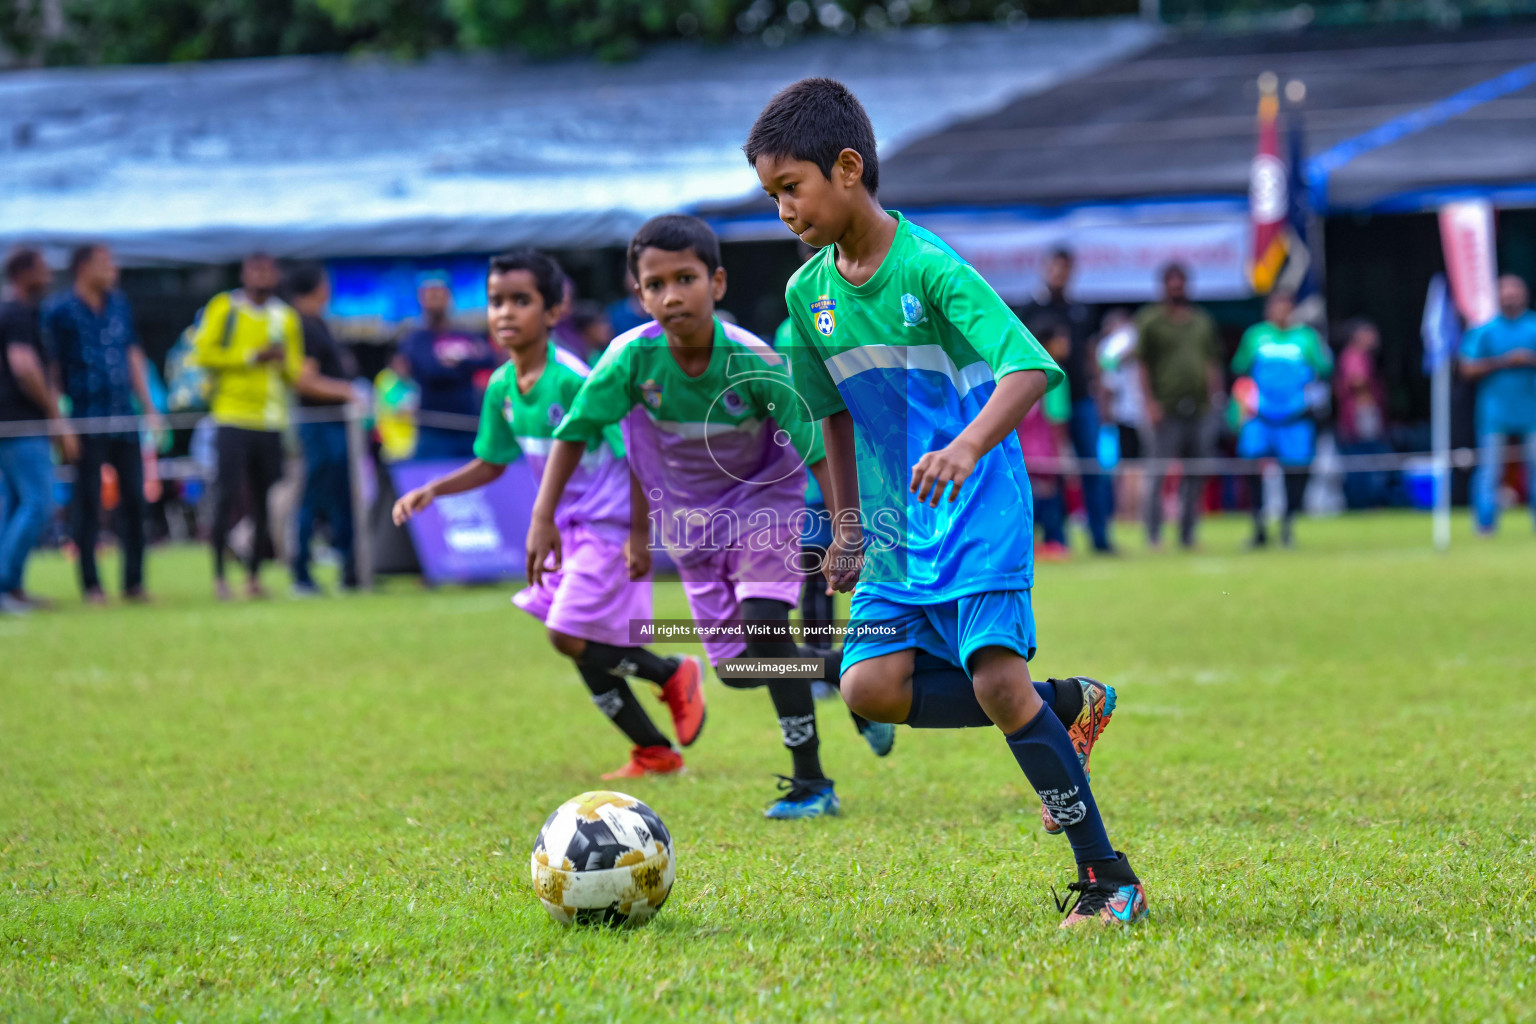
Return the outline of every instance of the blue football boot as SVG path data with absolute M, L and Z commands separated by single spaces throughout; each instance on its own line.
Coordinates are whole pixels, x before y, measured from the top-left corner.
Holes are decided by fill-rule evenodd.
M 865 721 L 860 730 L 862 736 L 877 757 L 884 757 L 890 754 L 894 746 L 896 735 L 896 730 L 894 724 Z
M 778 775 L 778 785 L 783 794 L 764 811 L 766 818 L 780 820 L 789 820 L 839 815 L 840 811 L 840 802 L 833 788 L 833 782 L 829 779 L 794 779 Z

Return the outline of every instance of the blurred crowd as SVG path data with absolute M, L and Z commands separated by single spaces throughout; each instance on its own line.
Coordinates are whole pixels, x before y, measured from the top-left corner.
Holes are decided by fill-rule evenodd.
M 22 248 L 7 255 L 0 318 L 0 612 L 21 614 L 47 604 L 24 587 L 28 554 L 50 534 L 73 554 L 83 601 L 108 603 L 96 556 L 105 527 L 121 551 L 121 598 L 147 602 L 145 553 L 150 524 L 174 536 L 171 497 L 183 514 L 182 531 L 210 543 L 216 596 L 229 600 L 228 565 L 234 555 L 248 596 L 263 597 L 262 564 L 283 554 L 296 596 L 319 595 L 311 562 L 317 549 L 336 562 L 341 589 L 359 585 L 355 523 L 368 453 L 384 459 L 468 460 L 486 381 L 504 358 L 479 326 L 456 317 L 448 275 L 429 271 L 417 280 L 418 318 L 404 325 L 383 371 L 365 380 L 326 322 L 331 286 L 323 266 L 253 255 L 242 262 L 239 287 L 211 297 L 159 369 L 143 353 L 110 247 L 85 244 L 72 253 L 63 289 L 40 252 Z M 1073 253 L 1060 248 L 1049 255 L 1039 294 L 1016 311 L 1067 373 L 1017 430 L 1033 483 L 1040 558 L 1068 557 L 1068 524 L 1080 523 L 1091 551 L 1112 554 L 1115 529 L 1139 522 L 1151 547 L 1161 547 L 1170 517 L 1181 548 L 1194 548 L 1202 512 L 1222 508 L 1252 511 L 1254 546 L 1268 544 L 1271 519 L 1278 519 L 1280 543 L 1289 544 L 1319 454 L 1379 456 L 1393 454 L 1375 324 L 1357 319 L 1328 328 L 1284 290 L 1269 295 L 1262 316 L 1231 350 L 1212 315 L 1190 298 L 1190 271 L 1172 264 L 1159 272 L 1160 299 L 1139 309 L 1093 307 L 1072 298 Z M 1500 316 L 1464 335 L 1457 366 L 1475 387 L 1478 460 L 1471 497 L 1479 530 L 1492 531 L 1507 496 L 1505 439 L 1525 438 L 1526 491 L 1536 475 L 1536 323 L 1525 282 L 1509 276 L 1499 280 Z M 614 337 L 645 320 L 633 291 L 607 306 L 579 299 L 569 281 L 555 343 L 591 363 Z M 1400 473 L 1387 465 L 1345 471 L 1337 487 L 1340 505 L 1364 509 L 1406 501 Z M 161 473 L 179 435 L 196 472 Z M 1198 460 L 1249 459 L 1246 472 L 1208 472 Z
M 1355 319 L 1330 329 L 1285 289 L 1267 296 L 1262 320 L 1248 328 L 1230 355 L 1214 318 L 1190 297 L 1190 273 L 1183 265 L 1170 264 L 1159 271 L 1160 300 L 1135 311 L 1109 308 L 1101 317 L 1070 296 L 1075 256 L 1060 248 L 1049 256 L 1039 295 L 1015 311 L 1066 371 L 1066 382 L 1049 392 L 1018 430 L 1034 490 L 1038 553 L 1044 559 L 1067 557 L 1068 507 L 1083 524 L 1092 551 L 1112 555 L 1114 519 L 1141 521 L 1149 547 L 1162 547 L 1164 520 L 1172 513 L 1180 547 L 1196 547 L 1198 519 L 1206 509 L 1247 508 L 1253 515 L 1252 547 L 1268 545 L 1271 520 L 1278 517 L 1280 543 L 1290 546 L 1321 444 L 1343 457 L 1392 455 L 1384 385 L 1379 368 L 1380 332 L 1369 320 Z M 1479 531 L 1495 529 L 1505 478 L 1504 440 L 1512 435 L 1525 438 L 1525 490 L 1536 511 L 1536 346 L 1536 323 L 1524 281 L 1509 275 L 1499 281 L 1500 315 L 1466 333 L 1458 356 L 1459 372 L 1476 386 L 1478 465 L 1473 481 L 1473 502 Z M 1344 471 L 1337 498 L 1351 510 L 1408 502 L 1401 472 L 1379 463 Z M 1257 464 L 1243 473 L 1210 474 L 1188 460 L 1215 460 L 1225 456 Z M 1280 480 L 1276 502 L 1265 499 L 1265 477 Z M 1145 472 L 1134 459 L 1152 458 Z M 1172 460 L 1178 480 L 1168 479 Z
M 212 296 L 166 358 L 164 375 L 145 356 L 110 247 L 85 244 L 70 256 L 67 286 L 51 294 L 55 276 L 40 252 L 22 248 L 7 255 L 0 331 L 0 612 L 20 615 L 49 603 L 24 587 L 28 555 L 53 532 L 75 560 L 82 599 L 89 605 L 110 602 L 95 558 L 105 527 L 121 551 L 123 601 L 150 601 L 144 576 L 147 528 L 173 501 L 186 516 L 186 533 L 206 539 L 212 550 L 215 594 L 226 601 L 237 593 L 228 580 L 231 560 L 244 572 L 243 594 L 263 598 L 262 565 L 283 553 L 296 597 L 319 595 L 311 559 L 321 536 L 343 590 L 358 586 L 355 519 L 360 512 L 358 466 L 378 457 L 459 460 L 469 457 L 486 380 L 504 358 L 482 331 L 455 318 L 447 275 L 430 272 L 418 279 L 419 318 L 403 326 L 387 368 L 371 381 L 360 377 L 350 350 L 336 341 L 325 318 L 332 292 L 323 265 L 301 262 L 285 267 L 265 254 L 253 254 L 240 265 L 240 287 Z M 568 285 L 566 309 L 556 330 L 556 341 L 584 359 L 594 359 L 613 337 L 615 321 L 626 328 L 639 317 L 638 304 L 624 299 L 608 308 L 578 300 Z M 163 475 L 174 440 L 166 415 L 179 421 L 194 473 Z

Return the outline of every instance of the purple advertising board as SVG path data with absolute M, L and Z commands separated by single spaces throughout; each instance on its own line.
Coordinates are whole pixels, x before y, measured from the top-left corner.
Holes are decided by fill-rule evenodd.
M 485 487 L 461 494 L 442 497 L 407 524 L 425 579 L 431 584 L 485 582 L 525 577 L 525 540 L 537 487 L 524 460 L 511 463 L 501 477 Z M 460 460 L 426 460 L 395 463 L 388 468 L 397 493 L 401 495 L 461 466 Z
M 410 521 L 407 526 L 424 577 L 430 583 L 476 583 L 525 578 L 525 540 L 538 487 L 525 461 L 520 459 L 508 465 L 503 475 L 491 484 L 477 490 L 437 499 L 427 510 Z M 395 463 L 387 467 L 397 495 L 401 495 L 463 465 L 457 460 L 424 460 Z M 657 573 L 675 573 L 675 566 L 664 551 L 653 552 L 653 570 Z

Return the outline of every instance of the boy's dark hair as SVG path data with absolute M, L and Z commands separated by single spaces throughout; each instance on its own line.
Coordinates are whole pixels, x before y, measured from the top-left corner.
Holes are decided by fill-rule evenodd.
M 103 246 L 101 243 L 90 242 L 78 246 L 71 251 L 68 268 L 72 278 L 78 276 L 84 265 L 90 261 Z
M 523 248 L 505 252 L 491 257 L 488 268 L 488 275 L 525 271 L 531 275 L 546 310 L 554 309 L 564 301 L 565 273 L 555 259 L 535 249 Z
M 45 258 L 38 249 L 27 247 L 22 247 L 14 250 L 7 256 L 4 266 L 4 277 L 7 282 L 16 282 Z
M 627 263 L 632 274 L 639 279 L 638 262 L 640 254 L 644 249 L 653 248 L 671 252 L 692 251 L 705 266 L 710 276 L 722 265 L 719 239 L 705 222 L 695 217 L 679 214 L 657 216 L 646 222 L 632 238 L 627 251 Z
M 286 290 L 290 297 L 298 298 L 313 294 L 321 285 L 325 278 L 325 270 L 322 264 L 312 261 L 306 261 L 291 267 L 285 275 Z
M 1062 260 L 1070 264 L 1075 264 L 1075 254 L 1073 250 L 1065 245 L 1058 244 L 1051 249 L 1049 255 L 1051 260 Z
M 1158 280 L 1165 282 L 1172 276 L 1177 276 L 1188 282 L 1190 274 L 1186 265 L 1178 261 L 1172 261 L 1163 265 L 1160 270 Z
M 759 156 L 784 157 L 815 163 L 828 180 L 841 152 L 846 149 L 855 150 L 863 160 L 862 184 L 872 196 L 877 193 L 879 180 L 875 133 L 866 111 L 852 92 L 839 82 L 826 78 L 807 78 L 788 86 L 773 97 L 757 118 L 743 147 L 749 164 L 755 165 Z

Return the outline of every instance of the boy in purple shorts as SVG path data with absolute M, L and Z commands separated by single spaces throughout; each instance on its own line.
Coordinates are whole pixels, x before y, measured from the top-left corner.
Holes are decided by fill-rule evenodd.
M 873 126 L 859 102 L 840 82 L 813 77 L 776 94 L 752 126 L 744 150 L 783 221 L 802 241 L 822 249 L 791 278 L 786 294 L 796 347 L 791 357 L 795 384 L 822 425 L 832 487 L 823 486 L 835 526 L 825 574 L 837 590 L 852 591 L 853 630 L 843 648 L 841 692 L 849 707 L 872 719 L 923 728 L 996 727 L 1043 806 L 1046 827 L 1065 832 L 1078 866 L 1077 899 L 1062 924 L 1130 925 L 1148 914 L 1145 893 L 1127 858 L 1111 846 L 1086 774 L 1087 754 L 1113 708 L 1113 691 L 1088 678 L 1033 683 L 1027 662 L 1036 651 L 1030 487 L 1015 429 L 1032 406 L 1063 377 L 1060 368 L 976 271 L 940 239 L 877 203 L 878 167 Z M 865 528 L 873 532 L 895 543 L 865 544 Z M 900 524 L 887 534 L 881 518 Z
M 585 450 L 622 422 L 631 466 L 652 506 L 650 543 L 664 546 L 676 563 L 695 621 L 704 630 L 704 647 L 717 669 L 728 658 L 796 658 L 805 654 L 791 639 L 787 615 L 799 600 L 801 584 L 799 524 L 803 517 L 806 464 L 818 476 L 824 468 L 821 443 L 804 403 L 792 389 L 785 359 L 756 336 L 716 319 L 713 308 L 726 289 L 718 242 L 707 225 L 693 217 L 663 216 L 644 224 L 627 251 L 642 303 L 654 320 L 615 339 L 585 382 L 559 427 L 534 510 L 527 546 L 531 579 L 546 571 L 546 558 L 561 570 L 572 556 L 571 535 L 560 527 L 556 511 Z M 811 680 L 800 678 L 730 678 L 728 686 L 768 688 L 794 767 L 766 814 L 771 818 L 806 818 L 839 813 L 833 782 L 822 774 Z M 895 729 L 854 720 L 877 755 L 889 752 Z M 826 659 L 835 681 L 837 658 Z
M 554 514 L 566 539 L 566 560 L 559 572 L 543 574 L 513 598 L 515 605 L 545 622 L 553 647 L 573 660 L 595 703 L 633 743 L 630 761 L 604 779 L 680 772 L 684 761 L 635 698 L 625 678 L 631 674 L 657 685 L 671 712 L 679 743 L 686 747 L 696 740 L 706 718 L 701 665 L 697 658 L 665 658 L 630 642 L 628 620 L 651 616 L 651 601 L 644 501 L 632 501 L 633 480 L 627 466 L 620 431 L 611 430 L 580 461 Z M 487 281 L 489 326 L 493 340 L 512 357 L 494 372 L 487 388 L 474 449 L 476 460 L 403 496 L 394 506 L 394 521 L 400 525 L 430 505 L 435 498 L 471 490 L 494 481 L 521 454 L 537 477 L 542 473 L 554 435 L 590 370 L 548 338 L 563 297 L 564 274 L 552 257 L 527 249 L 492 258 Z

